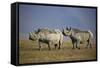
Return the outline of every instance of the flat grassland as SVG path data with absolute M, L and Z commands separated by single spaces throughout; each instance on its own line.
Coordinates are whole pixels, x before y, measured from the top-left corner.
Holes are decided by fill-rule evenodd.
M 53 62 L 66 61 L 70 61 L 85 60 L 95 60 L 96 58 L 96 45 L 93 45 L 92 48 L 87 48 L 87 49 L 85 48 L 86 44 L 82 44 L 80 45 L 80 49 L 72 49 L 72 45 L 71 41 L 67 41 L 67 40 L 63 42 L 63 46 L 62 44 L 60 51 L 59 49 L 55 49 L 54 45 L 51 46 L 51 50 L 48 50 L 48 48 L 47 44 L 43 44 L 41 50 L 39 51 L 38 49 L 39 47 L 37 42 L 36 41 L 26 40 L 19 40 L 19 62 L 20 64 L 35 63 L 51 62 Z

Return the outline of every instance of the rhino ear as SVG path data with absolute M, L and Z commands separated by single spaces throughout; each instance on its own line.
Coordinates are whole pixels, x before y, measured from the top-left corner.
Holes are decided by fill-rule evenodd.
M 38 30 L 34 30 L 34 33 L 37 34 L 38 32 Z
M 62 27 L 62 30 L 64 30 L 64 27 Z
M 31 31 L 30 33 L 29 31 L 29 35 L 32 35 Z
M 68 25 L 66 28 L 66 30 L 70 30 L 72 28 Z
M 69 27 L 69 30 L 71 30 L 71 27 Z
M 68 30 L 68 27 L 66 27 L 66 30 Z

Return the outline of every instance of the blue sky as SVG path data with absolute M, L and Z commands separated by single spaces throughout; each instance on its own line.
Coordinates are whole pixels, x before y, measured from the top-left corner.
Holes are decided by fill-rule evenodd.
M 35 30 L 39 28 L 42 28 L 47 27 L 51 29 L 58 29 L 62 30 L 62 27 L 66 28 L 64 27 L 69 26 L 73 28 L 77 28 L 83 30 L 91 30 L 95 36 L 96 28 L 96 9 L 92 8 L 85 8 L 69 7 L 63 7 L 51 6 L 47 6 L 31 5 L 19 5 L 19 34 L 21 38 L 28 38 L 28 33 L 31 31 Z

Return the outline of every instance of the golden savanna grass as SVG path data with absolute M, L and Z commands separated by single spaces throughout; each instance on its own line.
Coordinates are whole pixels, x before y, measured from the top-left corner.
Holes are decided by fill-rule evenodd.
M 38 49 L 39 47 L 37 42 L 36 41 L 26 40 L 19 40 L 19 62 L 20 64 L 29 63 L 37 63 L 50 62 L 54 62 L 65 61 L 69 61 L 84 60 L 95 60 L 96 58 L 96 45 L 91 46 L 94 48 L 90 49 L 92 48 L 87 48 L 86 50 L 85 46 L 86 46 L 85 44 L 81 44 L 80 47 L 80 49 L 72 49 L 72 45 L 70 39 L 69 41 L 67 40 L 63 42 L 63 46 L 62 44 L 60 51 L 59 49 L 55 49 L 55 48 L 52 44 L 51 49 L 52 50 L 48 50 L 48 46 L 45 44 L 44 43 L 40 51 Z

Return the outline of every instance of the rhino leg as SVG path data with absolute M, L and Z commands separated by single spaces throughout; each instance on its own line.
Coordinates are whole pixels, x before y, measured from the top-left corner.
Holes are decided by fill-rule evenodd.
M 91 42 L 90 44 L 90 48 L 92 48 Z
M 55 44 L 55 50 L 57 48 L 57 44 Z
M 92 48 L 92 42 L 93 41 L 89 40 L 89 47 Z
M 85 48 L 88 48 L 89 44 L 89 38 L 87 41 L 87 44 Z
M 79 44 L 80 46 L 80 41 L 77 41 L 76 44 L 76 48 L 80 49 Z
M 86 48 L 90 47 L 91 49 L 92 47 L 91 43 L 92 43 L 89 38 L 88 40 L 87 40 L 87 44 Z
M 73 42 L 72 41 L 73 47 L 72 49 L 75 49 L 75 42 Z
M 62 49 L 59 47 L 63 44 L 59 41 L 59 45 L 58 43 L 59 46 L 58 49 Z
M 50 49 L 51 42 L 49 42 L 48 45 L 49 50 L 51 50 L 51 47 Z
M 39 50 L 41 50 L 41 42 L 39 42 Z

